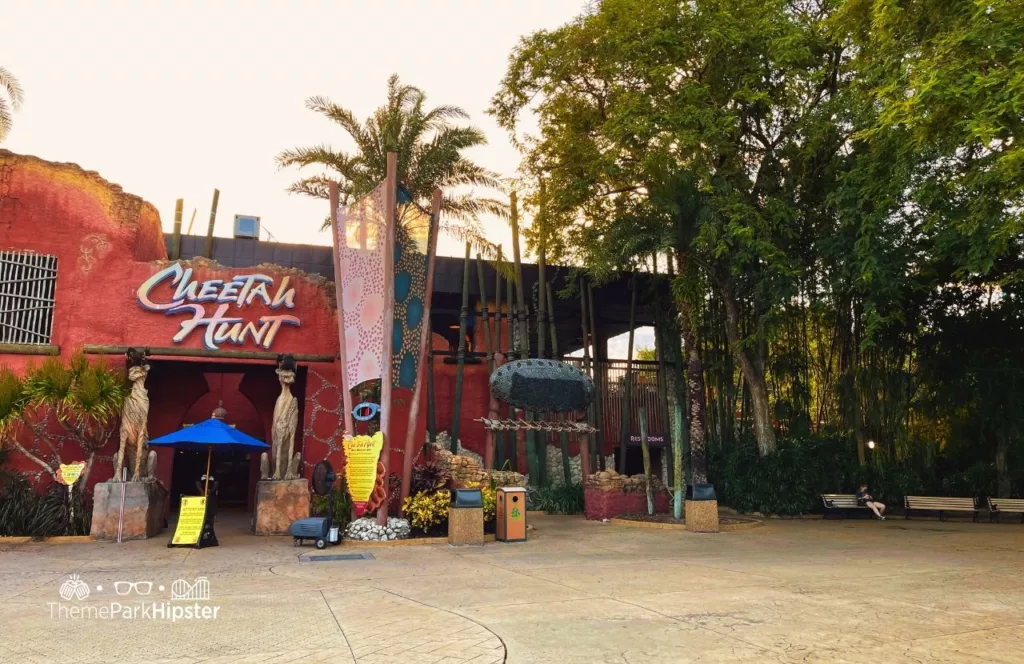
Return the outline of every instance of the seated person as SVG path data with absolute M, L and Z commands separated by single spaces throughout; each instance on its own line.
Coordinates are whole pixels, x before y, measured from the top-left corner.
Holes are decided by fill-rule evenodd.
M 883 503 L 876 501 L 869 492 L 867 484 L 862 484 L 856 493 L 856 497 L 858 505 L 865 506 L 872 510 L 878 519 L 885 520 L 884 514 L 886 507 Z

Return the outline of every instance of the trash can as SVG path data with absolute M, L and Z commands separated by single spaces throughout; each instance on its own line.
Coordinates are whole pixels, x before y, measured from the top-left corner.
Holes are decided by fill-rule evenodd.
M 687 486 L 685 506 L 685 513 L 686 529 L 691 532 L 716 533 L 720 531 L 717 498 L 714 487 L 710 484 L 693 484 Z
M 453 546 L 472 545 L 482 545 L 484 541 L 484 524 L 482 494 L 480 489 L 456 489 L 453 493 L 449 513 L 448 525 L 449 529 L 449 544 Z
M 519 487 L 506 487 L 497 489 L 496 503 L 496 540 L 507 542 L 522 542 L 527 540 L 526 529 L 526 489 Z

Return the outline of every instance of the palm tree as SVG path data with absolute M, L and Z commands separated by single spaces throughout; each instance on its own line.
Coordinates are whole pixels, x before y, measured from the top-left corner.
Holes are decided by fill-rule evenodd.
M 0 143 L 4 140 L 11 129 L 13 124 L 13 112 L 19 110 L 23 102 L 24 93 L 17 79 L 4 67 L 0 66 Z M 6 96 L 2 93 L 6 91 Z
M 306 101 L 307 108 L 321 114 L 341 126 L 355 143 L 356 149 L 351 153 L 336 151 L 326 144 L 282 151 L 277 157 L 278 167 L 319 167 L 322 172 L 296 181 L 287 189 L 292 193 L 327 199 L 330 181 L 338 182 L 341 203 L 346 204 L 368 193 L 386 177 L 386 153 L 395 152 L 398 156 L 398 178 L 415 202 L 428 210 L 433 190 L 438 187 L 445 191 L 442 219 L 454 219 L 461 223 L 443 225 L 444 229 L 479 246 L 490 246 L 483 236 L 479 221 L 481 214 L 507 215 L 507 207 L 504 202 L 465 191 L 470 186 L 500 191 L 503 183 L 497 174 L 477 164 L 462 154 L 464 150 L 487 143 L 483 133 L 475 127 L 455 126 L 454 121 L 468 119 L 468 114 L 459 107 L 447 105 L 426 109 L 426 94 L 417 87 L 401 84 L 396 74 L 388 79 L 387 101 L 362 123 L 348 110 L 323 97 L 312 97 Z

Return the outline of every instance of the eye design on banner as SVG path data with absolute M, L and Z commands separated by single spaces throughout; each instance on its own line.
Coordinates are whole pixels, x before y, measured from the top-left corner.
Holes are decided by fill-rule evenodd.
M 353 418 L 359 421 L 368 421 L 377 416 L 380 411 L 380 405 L 370 402 L 362 402 L 353 408 Z
M 175 263 L 153 275 L 138 288 L 137 295 L 140 306 L 148 311 L 163 312 L 167 314 L 190 313 L 193 317 L 182 322 L 180 331 L 173 337 L 173 343 L 181 343 L 197 328 L 204 326 L 203 345 L 210 350 L 218 350 L 218 345 L 226 342 L 243 346 L 250 337 L 256 345 L 269 350 L 282 325 L 300 326 L 298 317 L 284 314 L 260 316 L 257 321 L 246 322 L 242 317 L 228 317 L 228 310 L 233 304 L 235 308 L 248 308 L 257 300 L 270 310 L 295 308 L 295 289 L 289 287 L 290 276 L 283 277 L 272 297 L 269 289 L 274 287 L 274 279 L 264 274 L 235 275 L 230 281 L 216 279 L 200 282 L 192 280 L 192 268 L 183 268 L 180 263 Z M 169 281 L 164 287 L 175 287 L 169 301 L 161 301 L 153 292 L 159 285 Z M 211 303 L 217 309 L 208 317 L 205 303 Z

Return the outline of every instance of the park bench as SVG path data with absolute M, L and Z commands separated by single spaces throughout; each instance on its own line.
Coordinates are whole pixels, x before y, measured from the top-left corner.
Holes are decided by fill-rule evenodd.
M 864 513 L 870 513 L 870 509 L 864 505 L 859 505 L 854 494 L 821 494 L 821 496 L 825 510 L 824 516 L 827 518 L 831 515 L 840 518 L 845 516 L 845 510 L 864 510 Z
M 909 519 L 911 510 L 924 511 L 937 511 L 939 515 L 939 520 L 943 520 L 943 512 L 973 512 L 973 521 L 977 521 L 978 511 L 977 499 L 973 498 L 943 497 L 913 496 L 905 496 L 905 518 Z
M 990 520 L 998 522 L 1002 513 L 1006 512 L 1021 513 L 1021 523 L 1024 523 L 1024 499 L 1018 499 L 996 498 L 989 497 L 988 502 L 990 513 Z

